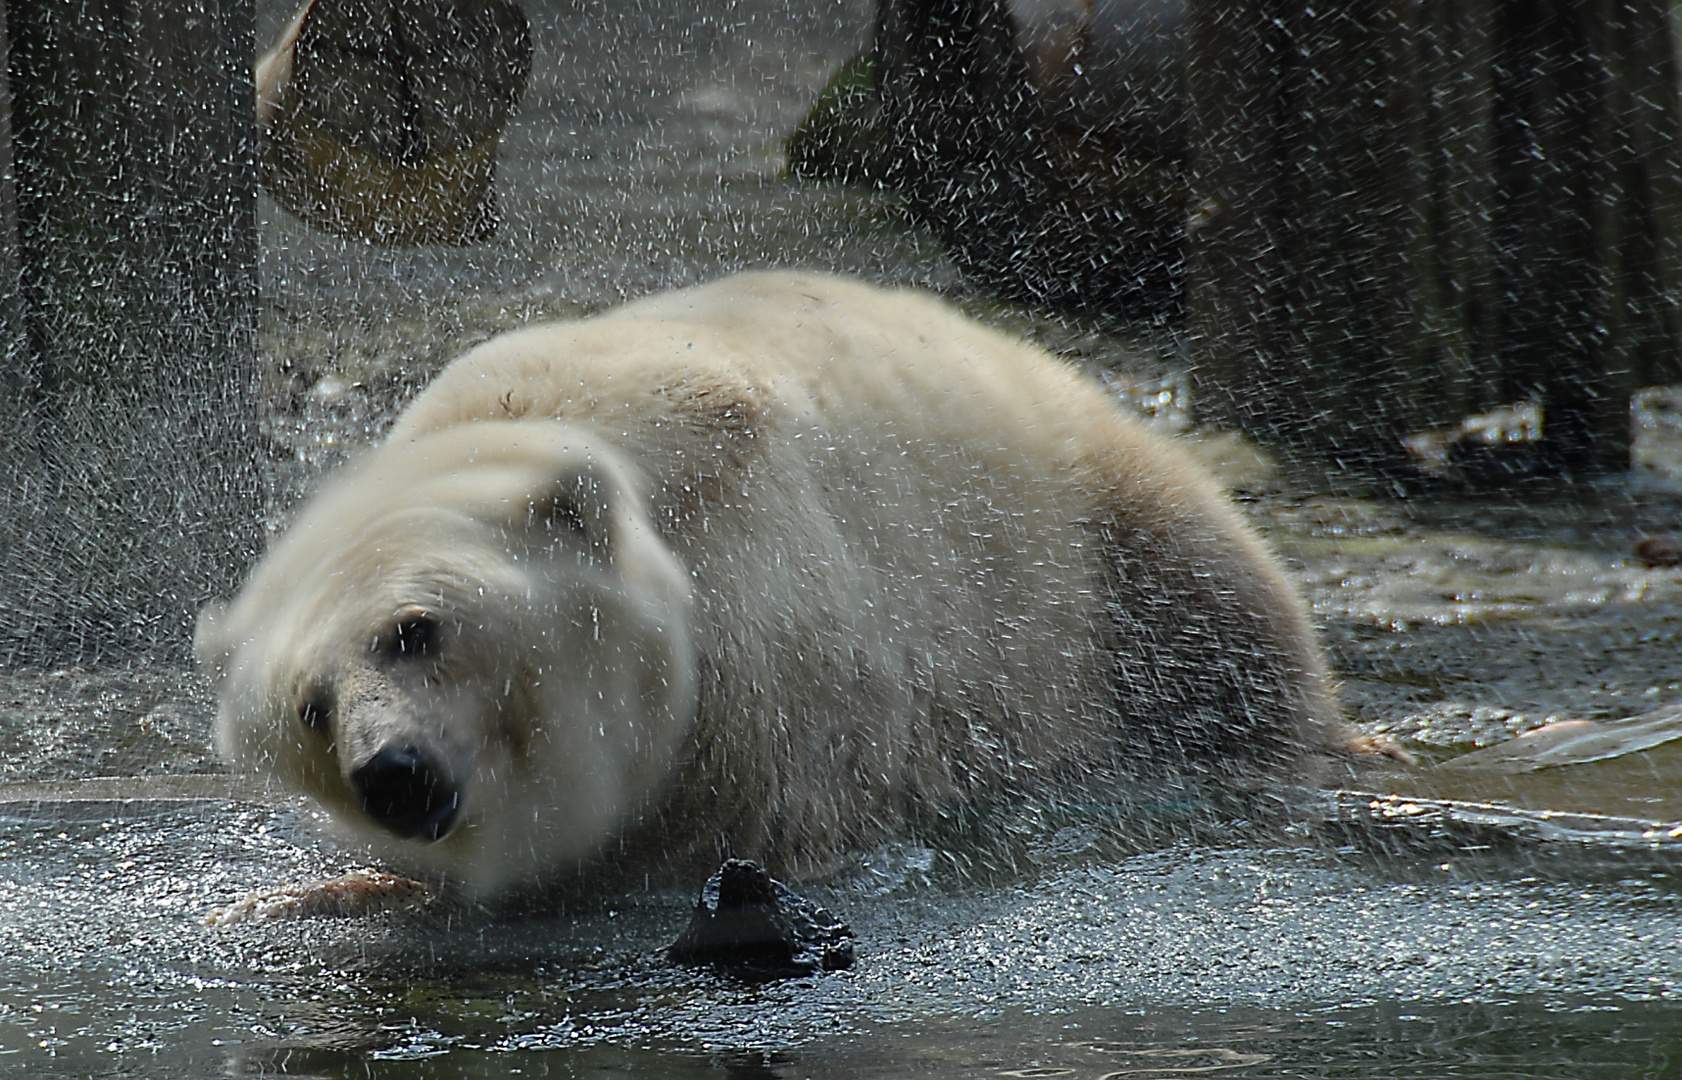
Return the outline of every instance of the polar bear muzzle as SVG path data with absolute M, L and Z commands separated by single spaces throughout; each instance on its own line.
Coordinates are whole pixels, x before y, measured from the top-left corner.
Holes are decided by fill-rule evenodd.
M 459 791 L 442 766 L 428 754 L 410 742 L 394 742 L 384 746 L 350 774 L 350 784 L 358 805 L 369 817 L 389 831 L 401 837 L 438 841 L 448 835 L 458 820 L 461 799 Z

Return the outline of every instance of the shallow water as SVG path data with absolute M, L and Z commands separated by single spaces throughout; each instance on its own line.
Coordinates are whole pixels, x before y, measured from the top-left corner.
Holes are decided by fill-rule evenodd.
M 346 865 L 312 830 L 308 809 L 277 811 L 237 802 L 13 803 L 0 816 L 0 953 L 0 1075 L 178 1075 L 189 1073 L 388 1076 L 625 1074 L 856 1075 L 1180 1075 L 1190 1068 L 1249 1076 L 1435 1074 L 1661 1076 L 1682 1058 L 1673 1000 L 1682 987 L 1682 906 L 1674 866 L 1643 857 L 1597 867 L 1532 852 L 1375 851 L 1297 835 L 1290 846 L 1177 846 L 1118 859 L 1081 860 L 1078 827 L 1065 825 L 1033 846 L 1041 863 L 1009 884 L 966 887 L 940 873 L 937 853 L 909 847 L 881 853 L 815 893 L 849 914 L 861 946 L 853 972 L 760 985 L 666 966 L 659 955 L 684 922 L 687 897 L 663 892 L 589 901 L 562 915 L 496 920 L 460 910 L 211 929 L 203 913 L 244 889 Z
M 660 962 L 691 901 L 676 891 L 574 901 L 565 912 L 506 919 L 440 905 L 422 913 L 212 929 L 203 916 L 252 889 L 339 872 L 360 861 L 323 831 L 313 810 L 223 772 L 208 750 L 211 700 L 195 675 L 139 664 L 127 670 L 0 672 L 0 1075 L 622 1076 L 1674 1076 L 1682 1065 L 1682 859 L 1669 824 L 1682 819 L 1682 761 L 1670 743 L 1536 773 L 1480 757 L 1553 720 L 1647 718 L 1598 730 L 1604 745 L 1634 746 L 1681 702 L 1682 571 L 1644 568 L 1629 556 L 1637 537 L 1682 534 L 1682 502 L 1666 493 L 1666 465 L 1682 462 L 1682 439 L 1668 406 L 1643 413 L 1645 472 L 1634 483 L 1500 498 L 1395 502 L 1312 495 L 1230 441 L 1205 440 L 1310 595 L 1355 719 L 1443 770 L 1374 765 L 1344 779 L 1353 790 L 1498 803 L 1481 807 L 1403 798 L 1293 796 L 1292 812 L 1220 817 L 1197 827 L 1084 810 L 1002 812 L 1006 848 L 908 844 L 876 853 L 811 891 L 850 919 L 860 939 L 855 970 L 815 979 L 753 985 Z M 908 224 L 892 196 L 782 180 L 778 148 L 831 70 L 867 39 L 870 4 L 617 4 L 529 2 L 538 54 L 532 89 L 505 142 L 499 236 L 469 249 L 381 250 L 312 233 L 265 202 L 262 275 L 275 524 L 323 469 L 378 436 L 397 408 L 449 355 L 499 329 L 754 265 L 809 265 L 944 288 L 978 312 L 1103 371 L 1121 398 L 1171 431 L 1186 426 L 1175 332 L 1001 307 L 967 293 L 936 244 Z M 289 12 L 259 4 L 265 34 Z

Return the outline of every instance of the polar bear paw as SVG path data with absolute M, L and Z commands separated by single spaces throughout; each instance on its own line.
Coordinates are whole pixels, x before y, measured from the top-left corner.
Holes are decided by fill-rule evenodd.
M 275 889 L 252 892 L 229 906 L 212 910 L 205 921 L 214 927 L 312 917 L 360 917 L 388 910 L 413 911 L 426 907 L 435 898 L 433 889 L 419 881 L 364 867 L 337 877 L 283 885 Z

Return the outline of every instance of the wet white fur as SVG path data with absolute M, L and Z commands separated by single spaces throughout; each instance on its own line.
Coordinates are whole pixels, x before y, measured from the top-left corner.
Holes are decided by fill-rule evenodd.
M 1163 765 L 1161 746 L 1187 745 L 1171 763 L 1196 771 L 1293 770 L 1300 751 L 1335 740 L 1334 709 L 1300 601 L 1206 475 L 1175 447 L 1124 418 L 1094 383 L 1036 349 L 971 322 L 930 296 L 815 275 L 761 273 L 649 298 L 589 320 L 537 326 L 494 339 L 455 361 L 405 412 L 383 446 L 325 484 L 232 603 L 202 618 L 197 650 L 221 688 L 217 743 L 224 755 L 317 795 L 403 867 L 436 871 L 483 892 L 569 873 L 584 858 L 703 859 L 731 850 L 798 874 L 941 808 L 993 793 L 1070 785 Z M 356 758 L 393 733 L 428 741 L 464 779 L 464 825 L 440 843 L 390 840 L 357 812 L 343 780 Z M 425 678 L 382 670 L 367 643 L 407 610 L 432 612 L 446 631 Z M 304 730 L 296 715 L 301 695 L 326 680 L 342 707 L 330 739 Z M 574 528 L 556 525 L 557 496 Z

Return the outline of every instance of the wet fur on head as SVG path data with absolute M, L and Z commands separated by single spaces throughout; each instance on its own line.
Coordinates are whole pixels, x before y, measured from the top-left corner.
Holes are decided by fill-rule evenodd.
M 195 641 L 201 665 L 212 672 L 223 702 L 215 738 L 225 758 L 281 777 L 320 799 L 401 865 L 424 867 L 482 892 L 588 855 L 658 786 L 696 706 L 688 576 L 654 533 L 639 472 L 617 449 L 565 424 L 533 422 L 463 425 L 374 452 L 331 481 L 309 504 L 233 604 L 206 609 Z M 441 842 L 395 839 L 361 813 L 347 778 L 385 744 L 421 746 L 460 795 L 460 820 Z M 424 627 L 424 647 L 405 649 L 405 628 Z

